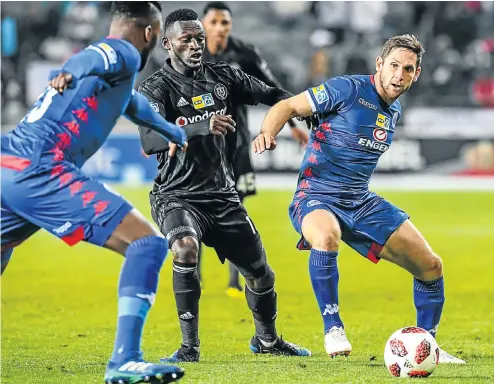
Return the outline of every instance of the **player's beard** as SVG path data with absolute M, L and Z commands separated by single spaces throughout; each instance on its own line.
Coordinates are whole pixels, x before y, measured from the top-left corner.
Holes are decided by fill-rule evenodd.
M 387 97 L 388 98 L 394 101 L 396 100 L 404 93 L 408 90 L 408 88 L 402 87 L 402 89 L 400 93 L 396 95 L 395 93 L 390 93 L 389 90 L 392 90 L 391 79 L 389 82 L 388 86 L 385 86 L 383 82 L 382 76 L 383 75 L 379 76 L 379 81 L 381 88 L 385 93 Z

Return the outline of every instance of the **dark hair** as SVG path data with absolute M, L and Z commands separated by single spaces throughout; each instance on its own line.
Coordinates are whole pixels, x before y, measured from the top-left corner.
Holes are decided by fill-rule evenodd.
M 185 8 L 181 8 L 183 9 L 179 9 L 172 12 L 166 17 L 165 22 L 165 27 L 164 25 L 165 33 L 175 22 L 180 21 L 192 21 L 197 20 L 199 19 L 198 15 L 194 10 Z
M 112 18 L 115 19 L 144 18 L 153 18 L 158 12 L 161 17 L 162 8 L 159 1 L 120 1 L 118 2 L 113 2 L 111 10 Z
M 387 40 L 382 49 L 381 56 L 383 60 L 394 50 L 398 48 L 406 49 L 411 51 L 417 55 L 417 67 L 420 67 L 425 50 L 422 45 L 418 40 L 417 36 L 408 34 L 396 36 Z
M 215 1 L 211 2 L 208 2 L 204 8 L 203 13 L 203 15 L 206 15 L 211 9 L 227 11 L 232 15 L 231 9 L 230 8 L 226 3 L 219 1 Z

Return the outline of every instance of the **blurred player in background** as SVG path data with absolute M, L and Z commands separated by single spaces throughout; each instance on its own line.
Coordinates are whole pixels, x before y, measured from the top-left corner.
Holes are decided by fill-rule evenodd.
M 266 62 L 261 56 L 257 48 L 244 42 L 238 38 L 231 36 L 232 24 L 232 13 L 229 7 L 223 2 L 208 2 L 203 11 L 202 23 L 206 33 L 206 49 L 204 53 L 204 62 L 216 62 L 223 61 L 244 72 L 259 79 L 270 86 L 281 88 L 280 84 L 269 69 Z M 236 123 L 237 135 L 237 146 L 233 164 L 236 188 L 242 203 L 245 197 L 256 194 L 256 181 L 250 155 L 251 136 L 248 123 L 248 112 L 245 104 L 236 104 L 233 108 L 232 116 Z M 229 263 L 229 280 L 226 294 L 232 297 L 243 297 L 238 271 L 233 264 Z M 291 129 L 291 135 L 303 146 L 307 145 L 308 137 L 306 130 L 297 127 L 291 118 L 288 122 Z M 199 277 L 202 283 L 201 264 L 202 251 L 200 248 L 198 261 Z
M 380 55 L 376 60 L 376 74 L 344 76 L 334 78 L 274 106 L 266 116 L 260 133 L 253 143 L 253 150 L 257 153 L 276 148 L 275 138 L 290 117 L 319 114 L 321 123 L 313 132 L 301 168 L 296 192 L 289 211 L 293 225 L 302 237 L 298 245 L 298 249 L 310 249 L 309 270 L 313 288 L 324 323 L 324 341 L 326 352 L 331 356 L 348 355 L 352 350 L 339 314 L 337 257 L 341 240 L 374 263 L 385 259 L 409 271 L 414 277 L 414 301 L 417 312 L 417 326 L 426 329 L 435 337 L 445 300 L 442 261 L 411 222 L 408 215 L 368 189 L 369 182 L 380 156 L 389 149 L 396 125 L 402 113 L 398 97 L 408 90 L 419 77 L 424 49 L 415 36 L 404 35 L 391 38 L 385 44 Z M 441 350 L 439 360 L 443 363 L 463 363 L 465 362 Z
M 142 82 L 139 89 L 162 116 L 184 126 L 190 139 L 187 153 L 176 152 L 176 146 L 169 144 L 147 128 L 140 126 L 141 143 L 146 154 L 158 154 L 159 170 L 150 197 L 153 218 L 167 238 L 173 253 L 173 286 L 183 341 L 179 349 L 161 361 L 180 362 L 198 362 L 200 357 L 199 322 L 199 303 L 201 291 L 197 268 L 198 249 L 201 242 L 213 247 L 222 262 L 227 259 L 236 266 L 246 280 L 245 296 L 253 315 L 256 330 L 249 347 L 255 353 L 304 356 L 311 355 L 309 350 L 285 341 L 277 335 L 275 321 L 277 314 L 277 297 L 274 286 L 275 276 L 266 259 L 266 254 L 259 234 L 240 201 L 235 185 L 233 170 L 233 160 L 236 148 L 235 122 L 230 118 L 234 105 L 243 104 L 256 105 L 260 103 L 271 105 L 292 95 L 282 89 L 272 87 L 224 63 L 203 63 L 203 54 L 205 47 L 205 32 L 196 12 L 190 9 L 179 9 L 169 14 L 165 21 L 165 36 L 162 46 L 170 53 L 163 68 Z
M 166 121 L 150 107 L 145 97 L 133 91 L 136 73 L 144 68 L 151 52 L 155 48 L 162 26 L 161 5 L 157 2 L 116 2 L 112 7 L 112 19 L 109 36 L 91 45 L 68 60 L 61 69 L 50 76 L 50 85 L 16 128 L 1 139 L 1 238 L 2 273 L 12 255 L 13 248 L 43 228 L 72 246 L 82 240 L 117 252 L 125 256 L 118 288 L 118 323 L 113 353 L 107 367 L 105 383 L 173 382 L 183 376 L 183 370 L 179 367 L 148 363 L 143 360 L 140 346 L 143 327 L 147 314 L 155 299 L 159 273 L 168 251 L 168 242 L 142 215 L 120 196 L 113 193 L 99 182 L 85 175 L 80 168 L 104 143 L 120 116 L 124 115 L 135 124 L 147 126 L 165 140 L 170 140 L 185 148 L 187 144 L 184 130 Z

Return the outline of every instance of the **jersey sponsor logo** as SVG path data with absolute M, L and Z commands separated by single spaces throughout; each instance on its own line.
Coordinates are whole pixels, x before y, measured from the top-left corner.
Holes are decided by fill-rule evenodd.
M 185 126 L 189 124 L 196 123 L 207 119 L 211 117 L 216 114 L 217 115 L 225 115 L 226 111 L 226 107 L 222 109 L 217 111 L 207 112 L 201 115 L 191 116 L 193 117 L 187 117 L 181 116 L 176 119 L 175 124 L 181 126 Z
M 178 102 L 177 105 L 177 107 L 182 107 L 188 105 L 189 105 L 189 101 L 188 103 L 187 100 L 183 97 L 181 97 Z
M 329 96 L 323 84 L 319 85 L 319 86 L 311 88 L 311 90 L 318 104 L 322 104 L 328 101 L 329 100 Z
M 108 58 L 110 64 L 114 64 L 117 63 L 117 55 L 114 49 L 109 45 L 105 43 L 99 43 L 98 46 L 104 51 Z
M 398 120 L 398 116 L 399 116 L 398 112 L 396 112 L 393 114 L 392 125 L 393 129 L 395 127 Z
M 218 99 L 223 100 L 225 100 L 226 99 L 228 95 L 226 87 L 223 84 L 219 83 L 217 84 L 216 84 L 214 88 L 214 92 Z
M 323 204 L 323 203 L 317 200 L 311 200 L 307 203 L 307 207 L 312 207 L 314 206 Z
M 359 98 L 358 102 L 368 108 L 375 110 L 377 110 L 377 106 L 367 101 L 362 98 Z
M 53 230 L 56 234 L 62 234 L 66 232 L 66 231 L 72 227 L 72 223 L 68 222 L 65 222 L 63 225 Z
M 375 130 L 374 128 L 373 135 L 374 139 L 380 142 L 383 142 L 387 140 L 387 135 L 388 137 L 387 131 L 384 129 L 376 128 Z
M 390 129 L 390 119 L 386 116 L 380 113 L 378 113 L 376 121 L 375 125 L 376 124 L 379 127 L 388 130 Z
M 156 102 L 150 102 L 150 105 L 153 110 L 158 113 L 159 113 L 159 104 Z
M 358 140 L 358 144 L 365 147 L 378 150 L 383 153 L 387 151 L 389 149 L 389 145 L 388 145 L 384 143 L 374 141 L 370 139 L 365 138 L 361 138 Z
M 193 97 L 192 100 L 193 105 L 195 109 L 201 109 L 210 106 L 214 105 L 214 101 L 213 97 L 211 93 L 207 93 L 202 95 Z

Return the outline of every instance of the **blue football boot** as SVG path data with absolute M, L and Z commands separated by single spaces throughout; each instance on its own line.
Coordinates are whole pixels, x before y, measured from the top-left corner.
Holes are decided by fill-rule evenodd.
M 105 384 L 134 384 L 141 383 L 156 384 L 169 383 L 177 381 L 184 376 L 184 370 L 179 367 L 171 365 L 155 364 L 142 361 L 129 361 L 122 364 L 109 363 L 105 375 Z

